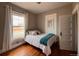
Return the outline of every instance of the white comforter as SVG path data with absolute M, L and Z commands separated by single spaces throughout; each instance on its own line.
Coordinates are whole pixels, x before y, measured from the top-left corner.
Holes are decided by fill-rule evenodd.
M 41 49 L 42 49 L 43 53 L 47 55 L 51 54 L 51 49 L 50 48 L 53 43 L 56 42 L 56 36 L 52 36 L 48 41 L 47 46 L 40 44 L 40 39 L 48 34 L 42 34 L 40 35 L 27 35 L 25 39 L 25 41 L 32 45 Z

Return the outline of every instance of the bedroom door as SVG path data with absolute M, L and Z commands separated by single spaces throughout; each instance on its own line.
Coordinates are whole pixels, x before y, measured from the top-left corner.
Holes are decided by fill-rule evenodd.
M 59 39 L 60 43 L 60 49 L 67 50 L 72 50 L 72 16 L 70 15 L 61 15 L 63 16 L 59 16 L 59 24 L 60 32 L 59 30 L 60 34 L 60 41 Z

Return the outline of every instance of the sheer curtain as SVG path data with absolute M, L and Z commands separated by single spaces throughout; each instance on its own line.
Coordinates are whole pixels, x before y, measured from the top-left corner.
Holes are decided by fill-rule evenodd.
M 3 52 L 8 51 L 10 49 L 12 49 L 12 44 L 11 46 L 12 41 L 10 40 L 13 40 L 13 25 L 12 16 L 13 12 L 12 7 L 7 5 L 6 8 L 6 16 L 5 21 L 4 32 L 3 45 Z M 26 11 L 23 13 L 25 16 L 25 32 L 28 28 L 28 13 Z
M 8 51 L 10 48 L 11 43 L 10 45 L 11 42 L 10 41 L 12 38 L 12 20 L 11 19 L 12 7 L 11 7 L 7 5 L 6 8 L 6 14 L 5 21 L 4 32 L 3 45 L 3 51 Z

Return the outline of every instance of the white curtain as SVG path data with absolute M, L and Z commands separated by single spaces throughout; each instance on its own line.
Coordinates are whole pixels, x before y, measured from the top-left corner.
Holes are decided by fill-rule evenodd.
M 6 8 L 6 16 L 5 20 L 4 33 L 3 46 L 3 51 L 8 51 L 10 48 L 11 43 L 10 45 L 11 42 L 10 41 L 12 38 L 12 22 L 11 18 L 12 8 L 11 7 L 7 5 Z
M 4 33 L 3 46 L 3 52 L 8 51 L 10 49 L 12 49 L 12 44 L 11 46 L 12 41 L 11 41 L 13 38 L 13 26 L 12 28 L 13 23 L 12 20 L 12 16 L 13 12 L 12 7 L 7 5 L 6 8 L 6 16 L 5 20 Z M 28 13 L 26 12 L 24 13 L 25 17 L 25 32 L 28 28 Z

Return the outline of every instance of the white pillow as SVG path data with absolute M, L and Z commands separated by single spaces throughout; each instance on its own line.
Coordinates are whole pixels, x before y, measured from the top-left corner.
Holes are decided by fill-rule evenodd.
M 40 31 L 36 30 L 32 30 L 34 31 L 28 31 L 29 35 L 36 35 L 40 34 Z
M 29 34 L 32 35 L 36 35 L 36 32 L 34 31 L 29 31 Z

